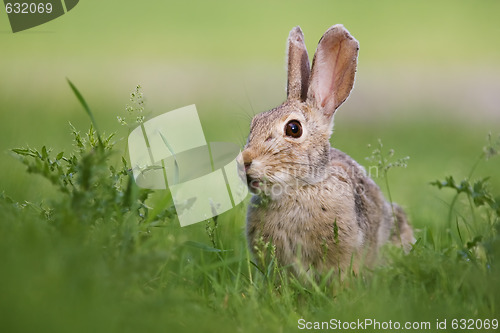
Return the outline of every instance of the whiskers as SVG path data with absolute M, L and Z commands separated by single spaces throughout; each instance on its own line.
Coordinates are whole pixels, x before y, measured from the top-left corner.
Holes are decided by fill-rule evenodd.
M 281 170 L 281 173 L 284 173 L 294 178 L 294 179 L 307 184 L 308 185 L 314 185 L 303 177 L 300 177 L 292 173 Z
M 313 185 L 310 180 L 308 180 L 306 176 L 302 175 L 297 169 L 286 169 L 279 167 L 283 163 L 277 163 L 272 165 L 268 165 L 268 167 L 265 171 L 263 177 L 261 177 L 264 183 L 277 184 L 281 184 L 288 187 L 293 188 L 297 188 L 305 184 L 309 185 Z M 306 171 L 305 175 L 309 175 L 310 173 Z M 285 175 L 290 177 L 284 177 L 279 174 Z

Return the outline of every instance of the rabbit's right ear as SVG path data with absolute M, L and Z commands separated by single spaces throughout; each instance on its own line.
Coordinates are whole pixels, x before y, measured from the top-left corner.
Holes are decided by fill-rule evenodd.
M 288 39 L 288 46 L 287 50 L 288 54 L 288 73 L 287 96 L 288 100 L 292 99 L 304 101 L 307 96 L 308 84 L 310 73 L 310 65 L 306 47 L 304 41 L 304 37 L 299 25 L 291 30 Z

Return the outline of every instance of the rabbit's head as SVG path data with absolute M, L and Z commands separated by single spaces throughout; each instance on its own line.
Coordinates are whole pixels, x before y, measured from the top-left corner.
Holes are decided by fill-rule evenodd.
M 254 117 L 251 124 L 250 133 L 243 154 L 248 183 L 251 191 L 255 193 L 263 192 L 272 196 L 306 185 L 312 185 L 325 179 L 328 175 L 330 145 L 329 141 L 333 127 L 333 116 L 336 110 L 348 97 L 354 82 L 359 44 L 342 25 L 335 25 L 328 29 L 320 40 L 310 69 L 309 61 L 303 35 L 300 27 L 296 27 L 290 32 L 288 40 L 288 72 L 287 99 L 282 105 Z

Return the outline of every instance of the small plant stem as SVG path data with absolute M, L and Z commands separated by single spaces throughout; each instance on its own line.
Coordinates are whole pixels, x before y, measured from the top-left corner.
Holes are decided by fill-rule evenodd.
M 246 259 L 248 271 L 250 284 L 252 285 L 254 284 L 253 279 L 251 264 L 250 252 L 248 246 L 244 248 L 246 248 Z
M 384 170 L 384 178 L 387 190 L 388 197 L 391 208 L 391 210 L 393 218 L 393 222 L 396 228 L 397 233 L 401 244 L 402 245 L 401 233 L 400 232 L 399 225 L 394 209 L 392 197 L 390 189 L 387 170 Z
M 124 155 L 122 156 L 126 157 L 129 150 L 129 146 L 128 137 L 130 136 L 131 130 L 129 127 L 128 132 L 126 137 L 127 139 L 125 141 L 125 146 Z M 130 158 L 130 154 L 128 154 L 129 156 L 129 160 Z
M 461 193 L 457 192 L 451 202 L 448 214 L 448 226 L 451 230 L 452 217 L 454 209 L 454 207 L 457 201 L 460 194 Z M 481 153 L 472 167 L 467 177 L 470 180 L 477 167 L 482 160 L 484 156 L 484 153 Z M 471 212 L 474 216 L 472 205 L 471 207 Z
M 146 131 L 143 123 L 140 124 L 140 125 L 145 142 L 148 149 L 148 153 L 150 158 L 150 163 L 154 163 L 154 160 L 150 146 L 150 145 Z
M 470 171 L 468 177 L 469 180 L 472 176 L 477 167 L 484 157 L 485 154 L 483 153 L 481 153 L 473 166 Z
M 451 230 L 452 217 L 454 209 L 454 207 L 457 201 L 460 194 L 460 193 L 457 192 L 452 200 L 448 213 L 448 228 L 450 228 Z
M 473 202 L 470 196 L 468 196 L 469 206 L 470 206 L 471 214 L 474 227 L 475 226 L 477 226 L 476 217 L 475 211 L 474 208 Z

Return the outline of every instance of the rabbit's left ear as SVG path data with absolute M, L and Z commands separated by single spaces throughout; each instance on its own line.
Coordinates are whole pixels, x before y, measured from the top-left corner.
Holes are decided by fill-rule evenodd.
M 288 45 L 287 49 L 288 55 L 288 73 L 287 96 L 288 100 L 292 99 L 305 101 L 307 94 L 308 86 L 308 82 L 310 74 L 310 69 L 309 60 L 306 47 L 304 41 L 304 37 L 299 25 L 291 30 L 288 39 Z
M 329 118 L 333 115 L 336 109 L 347 99 L 353 86 L 357 64 L 357 60 L 359 44 L 342 25 L 335 25 L 327 30 L 319 42 L 313 61 L 312 69 L 307 98 Z

